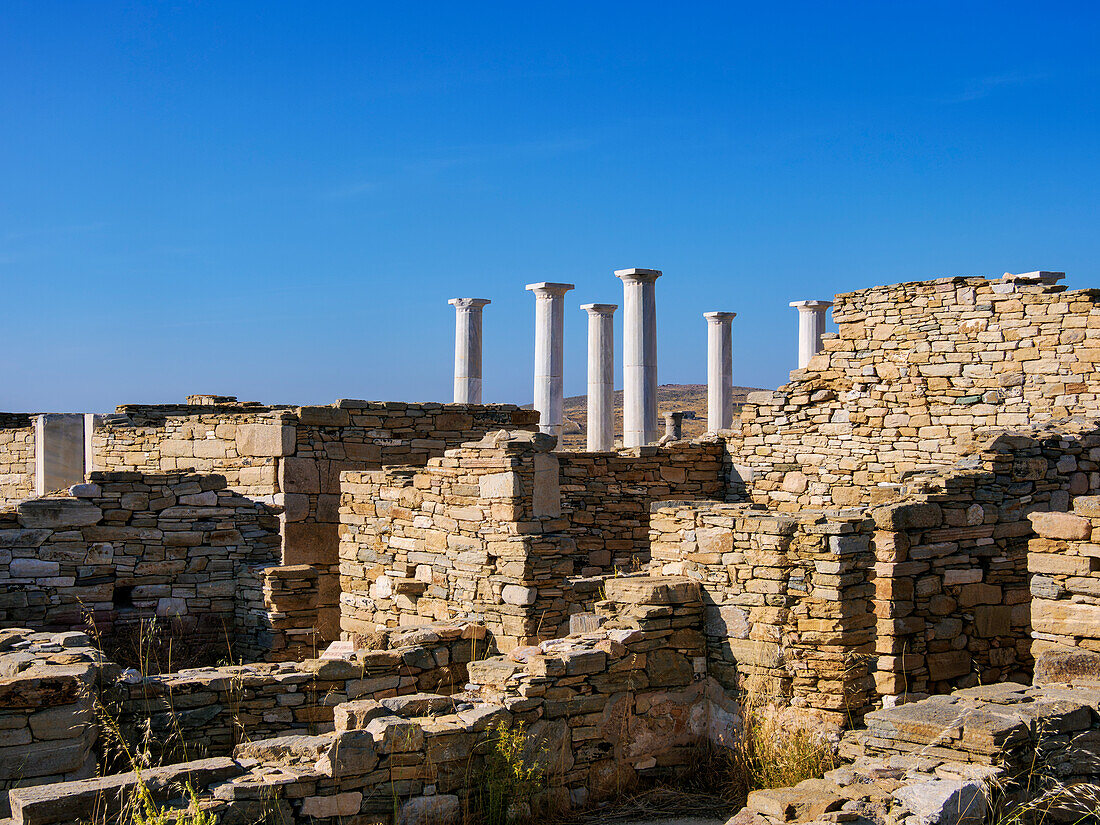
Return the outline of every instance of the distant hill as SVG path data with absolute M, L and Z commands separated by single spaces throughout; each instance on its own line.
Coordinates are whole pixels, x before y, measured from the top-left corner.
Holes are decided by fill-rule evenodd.
M 667 411 L 683 410 L 688 413 L 683 422 L 683 434 L 685 438 L 692 438 L 703 434 L 706 430 L 707 404 L 707 385 L 670 384 L 658 386 L 659 433 L 663 434 L 664 426 L 662 414 Z M 586 446 L 586 429 L 587 397 L 583 395 L 564 398 L 565 434 L 560 448 L 571 450 L 584 450 Z M 615 392 L 615 438 L 622 439 L 622 390 Z M 757 391 L 757 388 L 734 387 L 734 417 L 738 415 L 748 393 Z

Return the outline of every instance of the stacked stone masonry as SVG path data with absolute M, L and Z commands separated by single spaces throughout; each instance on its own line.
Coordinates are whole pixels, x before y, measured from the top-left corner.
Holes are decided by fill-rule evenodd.
M 111 637 L 123 626 L 156 619 L 173 622 L 192 642 L 206 641 L 226 652 L 233 635 L 237 611 L 237 583 L 249 567 L 277 562 L 279 539 L 277 519 L 267 506 L 228 490 L 222 476 L 184 474 L 92 473 L 91 482 L 74 487 L 68 497 L 33 499 L 0 513 L 0 619 L 4 624 L 54 630 L 80 630 L 93 624 L 101 635 Z
M 747 496 L 781 510 L 876 502 L 910 470 L 941 466 L 963 451 L 970 432 L 979 427 L 1016 427 L 1100 410 L 1100 389 L 1093 378 L 1100 355 L 1100 290 L 1066 291 L 1048 275 L 988 280 L 960 277 L 874 288 L 836 296 L 833 314 L 839 332 L 824 336 L 824 349 L 778 391 L 750 395 L 730 444 L 734 472 L 729 494 L 736 498 Z
M 9 413 L 0 413 L 0 507 L 12 505 L 33 496 L 35 489 L 35 445 L 33 416 Z
M 714 442 L 627 451 L 622 455 L 551 453 L 552 439 L 520 433 L 497 433 L 433 460 L 421 471 L 392 470 L 343 474 L 341 557 L 341 628 L 348 634 L 368 632 L 374 628 L 462 616 L 487 624 L 502 650 L 561 634 L 570 616 L 591 601 L 592 588 L 573 588 L 570 577 L 592 576 L 647 561 L 648 506 L 657 497 L 715 495 L 720 488 L 721 444 Z

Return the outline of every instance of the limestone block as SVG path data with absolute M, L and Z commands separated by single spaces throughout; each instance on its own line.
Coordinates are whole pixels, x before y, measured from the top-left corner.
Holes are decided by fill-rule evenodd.
M 1046 512 L 1035 512 L 1027 515 L 1037 534 L 1045 538 L 1075 541 L 1088 540 L 1091 534 L 1091 524 L 1087 518 L 1068 513 Z
M 532 587 L 525 587 L 512 584 L 508 584 L 503 587 L 501 596 L 503 601 L 507 604 L 521 606 L 525 606 L 534 604 L 537 598 L 537 589 Z
M 457 796 L 449 794 L 437 794 L 439 795 L 414 797 L 403 804 L 398 815 L 397 825 L 451 825 L 459 821 L 461 812 L 460 800 Z
M 312 459 L 288 457 L 279 462 L 278 472 L 279 488 L 284 493 L 311 494 L 319 494 L 321 490 L 320 474 L 318 462 Z
M 522 495 L 522 483 L 519 473 L 513 472 L 505 472 L 485 475 L 479 478 L 480 497 L 485 498 L 514 498 Z
M 235 442 L 238 454 L 242 456 L 252 456 L 277 457 L 294 455 L 296 445 L 296 427 L 282 424 L 239 424 L 236 429 Z
M 1032 603 L 1032 629 L 1040 633 L 1087 638 L 1100 638 L 1100 605 L 1087 604 L 1064 601 L 1036 600 Z
M 988 812 L 988 802 L 985 785 L 981 782 L 950 779 L 933 779 L 929 781 L 907 784 L 895 791 L 894 798 L 912 813 L 914 825 L 982 825 Z
M 303 817 L 310 817 L 318 819 L 324 819 L 353 816 L 359 813 L 363 797 L 362 792 L 347 792 L 330 795 L 307 797 L 302 802 L 301 813 Z

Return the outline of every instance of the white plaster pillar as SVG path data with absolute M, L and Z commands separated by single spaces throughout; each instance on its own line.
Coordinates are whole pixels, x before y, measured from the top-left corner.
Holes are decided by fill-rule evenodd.
M 624 447 L 644 446 L 657 440 L 658 427 L 657 416 L 657 356 L 655 282 L 662 274 L 660 270 L 634 268 L 615 271 L 615 275 L 623 281 L 624 293 L 624 343 L 623 360 L 624 382 L 623 391 Z
M 833 302 L 817 300 L 791 302 L 789 306 L 799 309 L 799 319 L 798 369 L 805 369 L 808 365 L 811 358 L 821 350 L 821 338 L 825 331 L 826 319 L 826 312 Z
M 588 313 L 587 440 L 587 451 L 600 452 L 612 450 L 614 445 L 614 314 L 619 306 L 610 304 L 587 304 L 580 307 Z
M 732 340 L 731 325 L 737 313 L 731 312 L 709 312 L 704 314 L 707 324 L 707 345 L 708 411 L 707 431 L 713 432 L 732 428 L 733 390 Z
M 453 298 L 448 301 L 456 310 L 454 386 L 454 403 L 463 404 L 482 404 L 482 308 L 492 302 L 488 299 L 476 298 Z
M 540 412 L 540 431 L 557 437 L 561 436 L 563 417 L 563 349 L 564 327 L 564 294 L 575 287 L 571 284 L 542 282 L 527 285 L 526 289 L 534 293 L 536 301 L 534 384 L 534 408 Z

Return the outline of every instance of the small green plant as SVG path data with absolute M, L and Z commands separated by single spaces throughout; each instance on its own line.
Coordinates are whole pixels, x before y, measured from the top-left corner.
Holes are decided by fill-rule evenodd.
M 502 723 L 492 729 L 492 737 L 487 741 L 488 750 L 485 756 L 485 779 L 481 789 L 481 812 L 486 825 L 498 825 L 531 815 L 534 798 L 545 786 L 547 776 L 536 760 L 528 759 L 528 736 L 523 724 L 510 727 Z
M 130 825 L 217 825 L 217 816 L 212 812 L 203 810 L 193 786 L 188 783 L 184 787 L 185 797 L 188 801 L 188 807 L 184 810 L 159 805 L 138 771 L 138 777 L 129 808 L 131 812 Z

